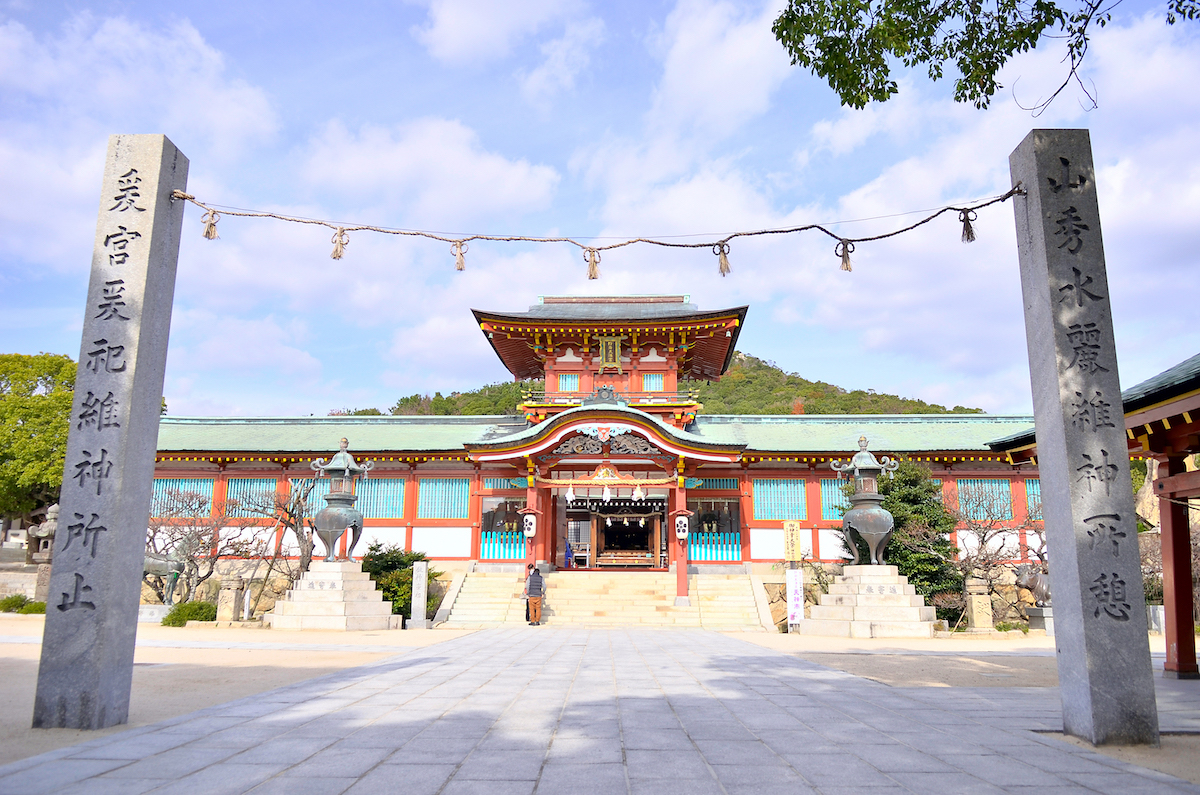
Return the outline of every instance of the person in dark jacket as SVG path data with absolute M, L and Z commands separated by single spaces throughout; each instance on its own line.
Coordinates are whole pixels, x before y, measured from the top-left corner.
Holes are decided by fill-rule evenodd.
M 527 569 L 527 577 L 524 594 L 527 600 L 530 625 L 537 626 L 541 624 L 542 604 L 544 589 L 544 581 L 540 572 L 533 564 L 528 564 Z

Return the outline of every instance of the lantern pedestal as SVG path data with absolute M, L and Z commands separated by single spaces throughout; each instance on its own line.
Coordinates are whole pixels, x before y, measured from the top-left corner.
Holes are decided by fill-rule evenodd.
M 810 608 L 810 618 L 797 625 L 801 634 L 842 637 L 871 638 L 934 637 L 936 622 L 935 608 L 926 606 L 924 600 L 898 571 L 897 567 L 881 565 L 846 565 L 841 576 L 835 577 L 828 593 L 821 596 L 819 605 Z
M 277 602 L 273 611 L 271 625 L 274 629 L 297 630 L 380 630 L 400 628 L 401 616 L 392 616 L 392 602 L 383 601 L 383 596 L 357 562 L 349 561 L 328 562 L 313 561 L 308 572 L 303 573 L 284 599 Z

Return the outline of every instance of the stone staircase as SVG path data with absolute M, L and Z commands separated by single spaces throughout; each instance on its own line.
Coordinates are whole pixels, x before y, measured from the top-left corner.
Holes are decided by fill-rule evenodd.
M 525 604 L 521 596 L 524 581 L 522 575 L 511 573 L 474 571 L 467 575 L 452 606 L 449 619 L 442 626 L 456 628 L 478 628 L 499 626 L 511 621 L 524 623 Z
M 313 561 L 309 568 L 286 594 L 284 599 L 277 601 L 271 615 L 270 624 L 273 629 L 294 630 L 379 630 L 399 627 L 400 616 L 392 616 L 392 603 L 383 601 L 383 597 L 358 562 L 335 562 Z
M 936 616 L 934 607 L 925 606 L 924 600 L 898 571 L 896 566 L 847 565 L 829 587 L 829 593 L 821 595 L 820 604 L 810 608 L 810 617 L 799 624 L 800 634 L 860 638 L 934 638 Z
M 543 625 L 564 627 L 614 628 L 619 627 L 704 628 L 722 631 L 762 631 L 750 578 L 745 574 L 698 574 L 690 576 L 691 607 L 675 607 L 675 574 L 661 572 L 561 571 L 545 575 L 546 591 L 543 612 Z M 519 575 L 474 571 L 466 577 L 444 626 L 456 628 L 499 626 L 524 623 L 523 578 Z

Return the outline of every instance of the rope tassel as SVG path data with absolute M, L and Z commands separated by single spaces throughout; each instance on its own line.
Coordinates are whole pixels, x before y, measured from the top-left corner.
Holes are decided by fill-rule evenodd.
M 206 239 L 213 240 L 219 238 L 216 225 L 220 218 L 220 214 L 214 210 L 210 209 L 202 215 L 202 222 L 204 226 L 202 236 Z
M 595 248 L 587 248 L 584 253 L 584 257 L 588 264 L 587 273 L 588 280 L 595 280 L 599 278 L 599 263 L 601 259 L 600 253 Z
M 468 244 L 464 241 L 456 241 L 452 243 L 451 250 L 455 258 L 455 271 L 465 271 L 465 266 L 464 255 L 468 249 Z
M 835 247 L 835 254 L 841 258 L 840 270 L 849 272 L 852 271 L 852 264 L 850 258 L 850 254 L 854 252 L 855 248 L 853 243 L 845 239 L 841 239 Z
M 348 236 L 343 227 L 338 227 L 330 241 L 335 245 L 331 254 L 331 258 L 335 260 L 340 260 L 344 254 L 345 248 L 349 243 Z
M 959 211 L 959 218 L 963 225 L 961 240 L 964 244 L 976 241 L 976 235 L 972 225 L 972 221 L 977 220 L 977 213 L 973 210 L 965 209 Z
M 722 277 L 727 276 L 731 271 L 730 265 L 727 256 L 730 250 L 727 242 L 719 242 L 713 245 L 713 252 L 718 255 L 719 263 L 719 272 Z

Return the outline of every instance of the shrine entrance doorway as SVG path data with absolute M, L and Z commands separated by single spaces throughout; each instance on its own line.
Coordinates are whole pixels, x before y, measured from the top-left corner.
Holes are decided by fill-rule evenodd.
M 656 516 L 629 518 L 595 515 L 592 524 L 595 541 L 592 548 L 596 550 L 594 566 L 608 568 L 658 568 L 661 523 Z
M 666 497 L 642 499 L 636 502 L 630 499 L 614 498 L 607 502 L 595 499 L 578 500 L 565 511 L 566 539 L 569 549 L 570 567 L 576 569 L 615 569 L 651 570 L 666 569 L 668 564 L 667 540 L 664 532 L 666 505 Z

